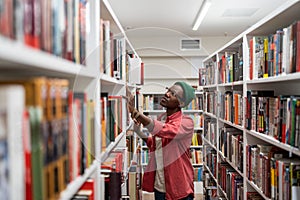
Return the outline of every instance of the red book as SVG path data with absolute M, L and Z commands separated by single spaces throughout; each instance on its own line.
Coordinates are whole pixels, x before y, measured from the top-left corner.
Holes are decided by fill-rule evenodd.
M 13 31 L 14 23 L 14 11 L 13 13 L 14 5 L 14 1 L 9 0 L 5 0 L 1 2 L 0 19 L 0 34 L 1 34 L 9 38 L 14 38 L 14 29 Z
M 80 102 L 78 99 L 74 99 L 73 96 L 74 95 L 72 91 L 69 91 L 68 98 L 69 112 L 69 142 L 68 146 L 69 152 L 68 150 L 69 158 L 69 163 L 70 181 L 74 180 L 80 173 L 81 150 L 81 146 L 80 133 L 81 133 L 80 124 L 81 121 L 80 116 L 81 109 Z
M 250 39 L 249 44 L 249 58 L 250 56 L 249 61 L 249 77 L 251 81 L 253 78 L 253 47 L 254 49 L 253 44 L 254 46 L 253 41 L 253 39 Z
M 296 72 L 300 72 L 300 21 L 297 21 L 295 26 L 296 42 L 296 56 L 295 54 L 296 58 Z
M 30 200 L 33 198 L 32 189 L 32 178 L 31 168 L 32 170 L 31 163 L 31 139 L 30 134 L 31 136 L 30 128 L 29 113 L 26 109 L 23 114 L 23 139 L 24 153 L 25 171 L 25 198 L 26 200 Z
M 140 84 L 143 85 L 144 85 L 144 64 L 145 63 L 141 62 L 141 80 Z
M 90 178 L 86 180 L 79 190 L 79 193 L 85 193 L 88 197 L 89 200 L 94 200 L 94 180 Z

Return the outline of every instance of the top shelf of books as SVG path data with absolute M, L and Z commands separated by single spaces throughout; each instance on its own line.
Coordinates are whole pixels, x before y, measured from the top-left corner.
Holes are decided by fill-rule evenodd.
M 114 34 L 115 37 L 124 37 L 126 41 L 129 52 L 130 50 L 134 55 L 138 56 L 138 55 L 133 47 L 126 34 L 115 13 L 112 8 L 108 0 L 102 0 L 101 9 L 101 17 L 102 19 L 110 21 L 110 29 Z
M 51 6 L 48 2 L 44 1 L 33 2 L 29 1 L 18 1 L 15 5 L 10 5 L 9 1 L 4 1 L 1 16 L 7 16 L 1 18 L 0 37 L 1 48 L 0 49 L 0 67 L 2 76 L 10 75 L 17 76 L 27 75 L 62 77 L 78 77 L 95 78 L 97 73 L 97 68 L 93 67 L 88 67 L 88 60 L 91 54 L 88 48 L 90 33 L 87 28 L 90 26 L 91 21 L 87 12 L 90 4 L 86 1 L 59 1 Z
M 94 78 L 95 73 L 90 73 L 86 66 L 72 62 L 49 53 L 41 51 L 37 49 L 24 45 L 16 41 L 11 40 L 0 36 L 1 45 L 0 52 L 0 67 L 2 71 L 1 74 L 12 74 L 21 73 L 20 75 L 28 74 L 29 75 L 43 75 L 59 77 L 68 77 L 81 76 L 89 78 Z

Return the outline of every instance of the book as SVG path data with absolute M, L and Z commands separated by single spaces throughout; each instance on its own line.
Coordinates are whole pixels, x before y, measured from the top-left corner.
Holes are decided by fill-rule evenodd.
M 291 199 L 299 199 L 300 197 L 300 165 L 299 159 L 298 161 L 293 161 L 290 163 L 290 167 L 289 169 L 290 173 L 291 189 Z
M 81 120 L 80 116 L 81 104 L 79 99 L 73 99 L 73 91 L 70 90 L 68 94 L 68 104 L 69 106 L 68 110 L 69 116 L 68 115 L 69 121 L 68 119 L 69 125 L 68 123 L 69 128 L 68 135 L 69 140 L 68 144 L 69 166 L 69 176 L 70 174 L 69 180 L 71 181 L 75 179 L 80 174 L 81 160 L 81 139 L 80 141 L 81 135 L 81 129 L 80 124 Z
M 130 170 L 128 173 L 128 191 L 130 198 L 130 200 L 136 200 L 138 199 L 137 184 L 137 172 Z
M 0 156 L 0 163 L 1 185 L 0 183 L 1 198 L 6 199 L 25 199 L 25 190 L 29 185 L 28 175 L 25 179 L 25 159 L 28 163 L 28 156 L 26 159 L 24 152 L 23 139 L 28 133 L 28 127 L 26 128 L 24 123 L 29 123 L 24 121 L 25 101 L 25 91 L 23 87 L 19 85 L 1 85 L 0 88 Z M 27 148 L 26 154 L 30 153 Z M 25 187 L 25 181 L 28 183 Z M 26 138 L 26 139 L 28 143 L 28 138 Z

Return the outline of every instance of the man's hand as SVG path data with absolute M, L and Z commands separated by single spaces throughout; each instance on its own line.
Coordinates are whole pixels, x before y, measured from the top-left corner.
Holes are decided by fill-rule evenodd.
M 127 85 L 126 87 L 126 91 L 127 107 L 129 112 L 132 113 L 134 109 L 134 97 L 130 90 L 129 89 Z

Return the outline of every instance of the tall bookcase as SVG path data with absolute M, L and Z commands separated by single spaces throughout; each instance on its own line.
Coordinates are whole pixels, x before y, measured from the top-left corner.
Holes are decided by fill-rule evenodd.
M 0 17 L 1 24 L 0 33 L 0 77 L 1 87 L 5 84 L 16 84 L 24 86 L 24 96 L 21 89 L 16 89 L 19 96 L 18 103 L 29 110 L 28 112 L 21 110 L 5 110 L 2 104 L 15 101 L 11 96 L 4 96 L 10 101 L 1 101 L 1 113 L 8 112 L 8 116 L 14 113 L 16 121 L 6 118 L 6 115 L 1 115 L 2 120 L 8 120 L 8 124 L 1 124 L 1 148 L 5 149 L 1 154 L 5 158 L 19 160 L 20 167 L 14 168 L 11 162 L 6 163 L 5 159 L 1 159 L 0 164 L 10 176 L 6 179 L 8 188 L 0 188 L 13 199 L 21 199 L 32 195 L 37 199 L 71 199 L 91 178 L 92 182 L 88 189 L 92 191 L 94 199 L 104 199 L 104 179 L 102 175 L 101 166 L 116 149 L 126 155 L 127 148 L 126 143 L 127 116 L 125 100 L 121 97 L 126 94 L 127 83 L 132 90 L 136 88 L 135 83 L 131 81 L 127 64 L 127 53 L 132 58 L 139 59 L 116 16 L 110 6 L 107 0 L 97 1 L 53 1 L 53 5 L 45 1 L 14 1 L 15 5 L 10 5 L 12 1 L 3 1 L 4 10 Z M 121 131 L 104 149 L 102 145 L 103 140 L 101 136 L 102 126 L 101 122 L 102 118 L 101 97 L 102 92 L 112 96 L 117 96 L 122 99 L 120 105 L 122 115 L 118 123 L 122 124 Z M 103 55 L 107 52 L 104 48 L 103 33 L 101 18 L 110 22 L 110 40 L 118 39 L 117 48 L 117 57 L 112 57 L 110 63 L 118 59 L 117 71 L 110 75 L 102 72 Z M 36 106 L 40 109 L 34 111 L 36 117 L 47 115 L 47 120 L 55 118 L 58 111 L 64 114 L 68 123 L 64 125 L 64 130 L 59 130 L 57 126 L 51 126 L 51 130 L 38 123 L 33 131 L 30 108 Z M 64 152 L 67 158 L 65 163 L 52 162 L 53 157 L 48 158 L 51 146 L 44 145 L 48 141 L 61 151 L 75 150 L 68 153 Z M 28 155 L 35 159 L 38 158 L 35 163 L 39 172 L 32 171 L 33 168 L 27 166 Z M 61 138 L 56 138 L 55 134 L 61 134 L 62 131 L 63 137 L 68 137 L 67 144 L 61 144 Z M 125 155 L 122 161 L 124 177 L 128 172 Z M 11 148 L 14 142 L 18 148 L 18 152 L 14 152 L 17 156 L 11 157 Z M 51 162 L 45 158 L 52 160 L 50 165 L 44 166 L 43 162 Z M 20 177 L 19 182 L 9 177 L 15 176 Z M 19 137 L 13 142 L 12 132 Z M 76 157 L 82 153 L 88 157 L 80 158 Z M 73 166 L 72 171 L 64 164 Z M 66 85 L 62 85 L 62 83 L 55 80 L 63 80 Z M 67 172 L 74 175 L 69 179 Z M 31 173 L 33 178 L 28 177 L 27 173 Z M 10 130 L 14 125 L 19 128 Z M 29 84 L 34 84 L 32 91 Z M 34 139 L 36 146 L 31 146 Z M 37 155 L 35 147 L 40 150 Z M 34 182 L 37 176 L 39 182 Z M 6 149 L 6 142 L 10 147 Z M 84 124 L 79 120 L 84 119 Z M 22 144 L 24 139 L 27 144 Z M 113 45 L 111 50 L 116 49 Z M 29 95 L 28 91 L 34 92 Z M 63 176 L 64 180 L 59 179 Z M 47 141 L 43 141 L 46 137 Z
M 220 197 L 224 199 L 298 199 L 297 193 L 299 180 L 295 174 L 299 173 L 299 123 L 297 114 L 300 76 L 299 71 L 299 21 L 300 17 L 299 12 L 300 4 L 299 0 L 292 0 L 287 2 L 262 19 L 204 60 L 201 75 L 204 93 L 204 167 L 204 190 L 207 198 Z

